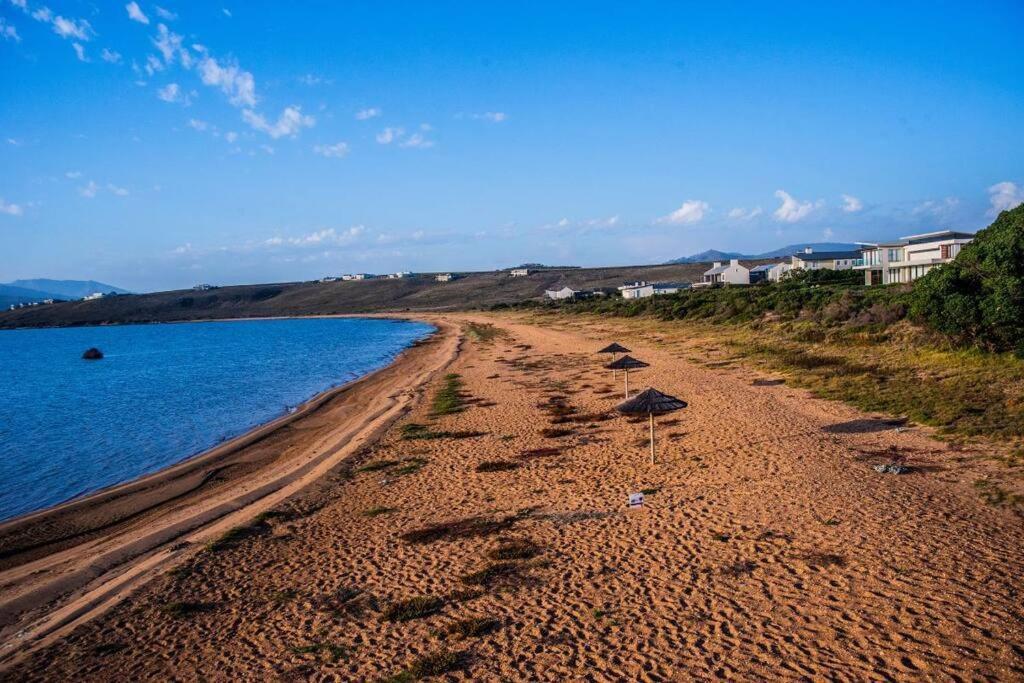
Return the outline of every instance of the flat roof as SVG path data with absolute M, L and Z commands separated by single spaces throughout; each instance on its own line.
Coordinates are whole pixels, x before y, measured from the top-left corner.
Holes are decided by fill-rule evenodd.
M 832 252 L 814 252 L 810 253 L 800 252 L 794 253 L 793 256 L 804 261 L 814 261 L 859 258 L 860 251 L 834 251 Z
M 914 241 L 924 239 L 931 239 L 939 237 L 948 236 L 954 238 L 973 238 L 975 234 L 966 232 L 949 230 L 942 230 L 933 232 L 919 234 L 902 237 L 899 239 L 903 240 Z

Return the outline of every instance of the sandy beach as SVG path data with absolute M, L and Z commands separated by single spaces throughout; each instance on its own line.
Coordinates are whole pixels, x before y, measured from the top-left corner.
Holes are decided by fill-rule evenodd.
M 682 342 L 629 338 L 625 323 L 584 321 L 540 327 L 519 316 L 445 314 L 419 317 L 439 325 L 441 332 L 390 367 L 324 399 L 287 423 L 128 487 L 0 528 L 0 678 L 7 680 L 381 680 L 405 672 L 402 681 L 439 670 L 449 680 L 1019 680 L 1024 677 L 1023 526 L 1013 511 L 987 505 L 960 470 L 962 453 L 929 433 L 811 396 L 744 367 L 710 367 L 693 362 Z M 616 340 L 651 366 L 629 376 L 635 390 L 651 386 L 690 402 L 688 409 L 657 419 L 659 462 L 647 460 L 647 421 L 614 414 L 623 386 L 592 352 Z M 459 375 L 462 410 L 433 415 L 432 398 L 452 377 Z M 894 451 L 907 456 L 912 473 L 881 475 L 870 466 Z M 645 491 L 644 508 L 627 509 L 627 494 Z

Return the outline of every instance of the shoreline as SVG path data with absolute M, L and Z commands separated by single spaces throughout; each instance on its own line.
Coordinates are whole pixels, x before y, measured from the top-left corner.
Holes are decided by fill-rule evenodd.
M 97 609 L 96 589 L 108 600 L 110 580 L 121 590 L 125 576 L 139 584 L 138 569 L 150 579 L 155 569 L 188 553 L 178 546 L 193 544 L 241 518 L 249 519 L 309 485 L 378 437 L 382 429 L 406 411 L 425 383 L 456 357 L 460 340 L 456 327 L 438 320 L 420 320 L 435 327 L 435 332 L 404 349 L 389 363 L 361 377 L 313 396 L 295 410 L 201 453 L 147 475 L 0 523 L 0 658 L 5 666 L 15 651 L 22 652 L 26 641 L 43 639 L 82 617 L 83 604 L 90 610 Z M 396 320 L 412 319 L 389 315 Z M 16 633 L 19 642 L 9 640 Z
M 440 332 L 435 324 L 424 321 L 419 321 L 432 326 L 435 330 L 404 348 L 386 363 L 361 376 L 319 392 L 271 420 L 248 427 L 242 432 L 226 440 L 196 452 L 172 463 L 128 480 L 81 493 L 65 500 L 36 510 L 28 511 L 0 521 L 0 539 L 13 527 L 79 504 L 91 503 L 104 496 L 113 495 L 137 485 L 145 485 L 150 479 L 173 474 L 176 470 L 191 465 L 199 465 L 204 458 L 210 460 L 230 454 L 249 445 L 265 435 L 284 426 L 319 407 L 325 401 L 399 362 L 408 351 L 428 341 Z M 381 318 L 399 321 L 417 321 L 410 317 L 362 315 L 341 316 L 288 316 L 268 318 L 241 318 L 214 320 L 157 322 L 151 323 L 115 323 L 114 325 L 141 325 L 247 321 L 334 318 Z M 0 541 L 0 571 L 2 571 L 5 552 Z M 18 329 L 66 329 L 67 325 L 47 328 L 13 328 Z M 94 327 L 107 327 L 112 325 L 95 325 Z

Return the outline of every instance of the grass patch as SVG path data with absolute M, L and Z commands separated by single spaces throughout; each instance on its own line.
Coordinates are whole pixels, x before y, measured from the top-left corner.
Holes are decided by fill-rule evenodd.
M 486 587 L 498 581 L 514 579 L 521 575 L 521 565 L 515 562 L 495 562 L 480 570 L 462 576 L 460 579 L 466 585 Z
M 561 438 L 573 435 L 575 431 L 571 429 L 555 428 L 546 428 L 541 430 L 540 436 L 544 438 Z
M 526 560 L 530 559 L 540 554 L 541 548 L 528 539 L 517 539 L 503 543 L 497 548 L 489 553 L 489 557 L 494 560 L 501 561 Z
M 383 506 L 375 506 L 365 510 L 362 514 L 363 516 L 372 518 L 375 517 L 392 513 L 398 511 L 398 508 L 395 508 Z
M 492 633 L 500 628 L 501 622 L 495 618 L 489 617 L 470 617 L 472 618 L 461 619 L 447 625 L 442 629 L 437 632 L 437 636 L 442 639 L 452 637 L 459 639 L 464 639 L 483 636 Z
M 350 653 L 350 649 L 343 645 L 325 642 L 315 642 L 307 645 L 294 647 L 290 648 L 292 653 L 301 655 L 306 654 L 311 654 L 318 655 L 322 653 L 326 654 L 332 662 L 336 662 L 342 659 L 347 659 Z
M 432 414 L 436 416 L 446 415 L 461 412 L 464 408 L 464 403 L 462 391 L 463 382 L 461 380 L 460 375 L 454 373 L 450 373 L 444 376 L 444 386 L 435 394 L 432 406 Z
M 401 438 L 405 440 L 424 440 L 447 439 L 458 439 L 473 438 L 486 435 L 486 432 L 464 431 L 432 431 L 429 426 L 417 423 L 408 423 L 401 428 Z
M 382 683 L 409 683 L 422 680 L 430 677 L 439 676 L 462 667 L 468 659 L 468 654 L 464 652 L 457 652 L 446 649 L 442 649 L 436 652 L 422 656 L 413 661 L 407 669 L 382 680 Z
M 220 537 L 208 543 L 206 549 L 211 552 L 220 552 L 231 549 L 239 545 L 243 541 L 249 538 L 261 535 L 267 531 L 267 526 L 265 522 L 261 522 L 252 525 L 235 527 L 226 532 Z
M 356 469 L 357 472 L 374 472 L 386 470 L 399 464 L 399 461 L 389 460 L 381 460 L 365 464 Z
M 420 471 L 428 461 L 424 458 L 418 457 L 413 457 L 401 461 L 400 466 L 392 470 L 391 474 L 398 476 L 404 476 L 414 474 Z
M 481 473 L 488 473 L 509 471 L 517 469 L 521 466 L 517 463 L 508 461 L 483 461 L 475 469 L 476 472 Z
M 496 327 L 492 324 L 471 322 L 465 324 L 463 328 L 468 337 L 480 342 L 490 342 L 496 339 L 506 337 L 508 333 L 504 329 Z
M 518 520 L 519 516 L 511 516 L 498 519 L 490 519 L 482 517 L 476 517 L 438 523 L 407 532 L 401 535 L 402 540 L 412 544 L 429 544 L 437 541 L 464 538 L 488 536 L 503 532 L 511 528 Z
M 393 622 L 405 622 L 434 615 L 440 611 L 444 603 L 442 599 L 434 596 L 418 596 L 411 598 L 394 602 L 384 610 L 384 618 Z

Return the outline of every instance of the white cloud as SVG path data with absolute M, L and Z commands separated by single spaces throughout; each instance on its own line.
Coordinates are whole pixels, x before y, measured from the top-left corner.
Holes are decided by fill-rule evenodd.
M 91 38 L 92 31 L 91 26 L 88 21 L 83 19 L 79 20 L 65 18 L 61 16 L 57 16 L 52 19 L 53 31 L 63 38 L 73 38 L 81 41 L 88 42 Z
M 179 18 L 177 14 L 160 6 L 156 6 L 155 9 L 157 15 L 163 19 L 169 21 L 173 21 Z
M 157 97 L 165 102 L 172 103 L 180 103 L 187 106 L 192 102 L 190 96 L 185 94 L 177 83 L 171 83 L 157 90 Z
M 264 241 L 263 245 L 273 247 L 285 245 L 299 247 L 314 247 L 330 245 L 345 246 L 355 241 L 365 233 L 365 226 L 357 225 L 341 231 L 331 228 L 325 228 L 302 236 L 285 238 L 275 236 Z
M 222 8 L 223 13 L 226 17 L 230 18 L 233 16 L 231 11 L 230 10 L 226 8 Z
M 762 214 L 763 210 L 759 205 L 748 211 L 743 207 L 737 207 L 730 210 L 727 215 L 729 219 L 740 220 L 750 220 Z
M 313 149 L 316 154 L 326 157 L 333 158 L 341 158 L 346 156 L 349 152 L 349 145 L 345 142 L 340 142 L 333 145 L 316 145 Z
M 23 214 L 23 208 L 17 204 L 8 202 L 1 198 L 0 199 L 0 213 L 12 216 L 19 216 Z
M 940 201 L 928 200 L 916 206 L 912 211 L 912 215 L 929 215 L 938 218 L 946 218 L 959 204 L 960 200 L 955 197 L 947 197 Z
M 15 26 L 7 23 L 6 19 L 0 16 L 0 36 L 5 40 L 16 42 L 20 42 L 21 39 Z
M 187 69 L 191 68 L 193 60 L 191 53 L 183 45 L 183 37 L 169 30 L 167 26 L 162 23 L 158 25 L 158 36 L 152 39 L 153 44 L 161 54 L 165 65 L 170 65 L 174 60 L 176 56 L 183 67 Z
M 83 174 L 79 171 L 69 171 L 65 173 L 65 177 L 69 179 L 78 179 Z
M 27 0 L 11 0 L 11 4 L 20 9 L 26 12 L 28 11 Z
M 101 58 L 104 62 L 113 63 L 120 63 L 122 59 L 121 54 L 115 51 L 112 51 L 106 48 L 103 48 L 101 54 Z
M 411 148 L 429 148 L 434 146 L 434 142 L 425 138 L 421 133 L 414 133 L 400 142 L 400 147 Z
M 84 46 L 77 42 L 72 44 L 72 46 L 76 54 L 78 60 L 83 62 L 87 62 L 89 61 L 86 56 Z
M 299 77 L 298 80 L 301 84 L 312 87 L 328 82 L 323 78 L 312 73 L 308 73 Z
M 503 112 L 485 112 L 481 114 L 473 114 L 473 119 L 484 120 L 494 123 L 499 123 L 507 120 L 507 115 Z
M 367 120 L 381 116 L 381 109 L 374 107 L 359 110 L 354 114 L 356 120 Z
M 237 141 L 238 137 L 238 132 L 230 131 L 225 134 L 225 140 L 229 143 L 233 143 Z
M 707 202 L 700 200 L 691 199 L 685 201 L 679 208 L 668 215 L 661 218 L 656 222 L 679 225 L 692 224 L 698 223 L 704 218 L 705 214 L 710 212 L 711 208 Z
M 404 135 L 404 130 L 401 128 L 395 128 L 389 127 L 384 129 L 376 135 L 376 141 L 381 144 L 389 144 L 400 138 Z
M 205 132 L 209 128 L 209 124 L 207 122 L 197 119 L 193 118 L 189 120 L 188 125 L 195 130 L 202 132 Z
M 822 233 L 824 239 L 829 240 L 834 237 L 834 231 L 830 228 L 825 228 Z
M 1024 202 L 1024 188 L 1018 187 L 1015 183 L 1008 181 L 1003 181 L 988 188 L 991 209 L 987 212 L 989 216 L 997 216 L 1000 212 L 1013 209 Z
M 786 192 L 782 190 L 778 190 L 773 194 L 783 202 L 773 214 L 776 220 L 789 223 L 799 222 L 808 216 L 817 208 L 824 206 L 823 199 L 816 202 L 802 201 L 796 199 Z
M 842 194 L 841 197 L 843 201 L 842 211 L 849 213 L 855 213 L 861 211 L 863 208 L 863 203 L 859 198 L 846 194 Z
M 315 123 L 314 117 L 302 114 L 300 107 L 294 105 L 285 108 L 275 123 L 268 122 L 265 117 L 249 109 L 242 111 L 243 119 L 253 128 L 269 135 L 275 139 L 283 137 L 294 137 L 303 127 L 312 127 Z
M 148 25 L 150 21 L 148 17 L 144 13 L 137 2 L 133 1 L 128 3 L 125 7 L 127 11 L 129 18 L 133 21 Z
M 125 188 L 116 186 L 112 184 L 107 184 L 107 189 L 112 193 L 118 196 L 127 196 L 131 193 Z
M 205 56 L 199 63 L 199 72 L 203 83 L 209 86 L 220 88 L 223 93 L 227 95 L 232 105 L 239 107 L 254 107 L 257 101 L 255 90 L 255 81 L 252 73 L 242 70 L 236 63 L 228 63 L 220 64 L 213 57 Z
M 87 184 L 79 189 L 79 193 L 82 197 L 91 199 L 95 197 L 99 189 L 99 187 L 94 181 L 90 180 Z

